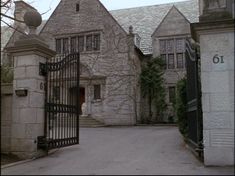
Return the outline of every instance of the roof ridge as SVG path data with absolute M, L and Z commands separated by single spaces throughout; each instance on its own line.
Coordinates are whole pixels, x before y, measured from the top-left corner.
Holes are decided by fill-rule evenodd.
M 152 5 L 141 6 L 135 7 L 126 8 L 111 10 L 108 11 L 111 12 L 112 12 L 124 10 L 136 9 L 140 8 L 149 7 L 160 6 L 167 5 L 171 5 L 183 3 L 192 1 L 196 1 L 194 0 L 181 0 L 183 1 L 176 2 L 172 2 L 160 4 Z

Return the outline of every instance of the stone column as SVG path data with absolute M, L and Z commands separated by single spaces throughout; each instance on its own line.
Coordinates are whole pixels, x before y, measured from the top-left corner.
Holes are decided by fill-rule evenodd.
M 12 54 L 14 62 L 14 69 L 13 92 L 13 110 L 12 125 L 11 148 L 11 153 L 16 155 L 23 159 L 37 157 L 44 153 L 37 149 L 37 136 L 44 136 L 44 116 L 45 86 L 44 88 L 45 81 L 45 77 L 39 74 L 39 64 L 44 63 L 53 56 L 55 55 L 55 52 L 49 49 L 38 36 L 29 34 L 28 36 L 21 37 L 21 39 L 16 42 L 13 47 L 7 48 L 7 51 Z M 33 14 L 31 17 L 33 18 Z
M 217 9 L 219 14 L 214 18 L 209 14 L 202 14 L 202 16 L 206 17 L 210 16 L 210 18 L 200 18 L 200 22 L 191 25 L 193 36 L 194 39 L 200 43 L 201 69 L 202 99 L 203 121 L 204 156 L 205 165 L 210 166 L 215 166 L 234 165 L 234 22 L 231 15 L 229 18 L 229 13 L 223 11 L 225 4 L 223 0 L 223 7 L 222 11 L 218 6 L 216 9 L 211 9 L 215 14 Z M 206 3 L 213 2 L 214 1 L 209 1 Z M 206 5 L 210 7 L 210 3 Z M 222 16 L 225 12 L 226 16 Z M 205 9 L 203 13 L 207 12 Z

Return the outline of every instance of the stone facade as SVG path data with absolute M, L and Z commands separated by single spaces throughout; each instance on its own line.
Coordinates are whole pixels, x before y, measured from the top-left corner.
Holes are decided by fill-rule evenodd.
M 234 165 L 234 16 L 230 12 L 230 19 L 226 18 L 229 16 L 223 16 L 224 10 L 227 11 L 226 4 L 232 7 L 232 1 L 223 1 L 225 6 L 213 8 L 208 11 L 203 11 L 200 23 L 193 24 L 192 26 L 194 37 L 200 43 L 201 59 L 201 73 L 202 95 L 203 125 L 204 155 L 205 165 L 212 166 Z M 217 12 L 220 18 L 212 18 L 209 14 Z M 200 8 L 203 9 L 204 5 Z M 203 5 L 202 1 L 200 5 Z
M 92 117 L 103 122 L 108 125 L 132 125 L 136 123 L 136 112 L 134 110 L 139 103 L 135 96 L 140 93 L 134 93 L 137 83 L 137 72 L 141 72 L 139 65 L 133 69 L 133 62 L 139 62 L 139 57 L 136 52 L 134 46 L 134 35 L 126 33 L 123 29 L 98 0 L 78 0 L 74 1 L 62 0 L 42 30 L 39 36 L 43 37 L 51 49 L 55 50 L 55 39 L 60 38 L 69 38 L 80 35 L 88 35 L 96 33 L 100 34 L 100 51 L 87 51 L 81 52 L 81 70 L 86 70 L 86 72 L 81 74 L 81 87 L 85 87 L 85 101 L 87 104 L 87 113 Z M 97 84 L 101 85 L 101 98 L 98 100 L 94 100 L 94 85 Z M 79 5 L 79 12 L 76 11 L 76 5 Z
M 11 136 L 12 118 L 12 102 L 13 88 L 12 84 L 2 84 L 1 87 L 1 152 L 4 153 L 8 153 L 12 150 L 10 150 L 11 146 Z

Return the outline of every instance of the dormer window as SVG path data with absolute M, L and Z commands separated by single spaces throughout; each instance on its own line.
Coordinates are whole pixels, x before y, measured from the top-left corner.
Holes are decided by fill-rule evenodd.
M 76 5 L 76 12 L 79 12 L 80 8 L 80 4 L 78 2 Z

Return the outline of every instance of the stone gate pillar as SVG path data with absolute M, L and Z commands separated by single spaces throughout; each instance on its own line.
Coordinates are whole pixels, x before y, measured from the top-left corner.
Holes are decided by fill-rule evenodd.
M 195 40 L 200 43 L 201 71 L 202 100 L 203 122 L 204 155 L 204 163 L 209 166 L 213 165 L 215 166 L 234 165 L 234 15 L 231 9 L 234 9 L 234 1 L 228 0 L 200 0 L 200 7 L 201 11 L 200 22 L 191 25 L 192 35 Z
M 30 31 L 29 35 L 22 36 L 18 41 L 16 41 L 13 47 L 6 48 L 8 52 L 12 54 L 14 62 L 14 70 L 13 93 L 13 109 L 11 143 L 11 147 L 10 152 L 24 159 L 36 157 L 44 153 L 37 149 L 37 136 L 44 136 L 44 112 L 45 90 L 44 84 L 45 82 L 45 77 L 41 76 L 39 72 L 39 67 L 40 63 L 45 63 L 47 59 L 49 59 L 56 54 L 55 52 L 49 49 L 49 48 L 35 33 L 36 28 L 41 24 L 41 17 L 39 13 L 35 11 L 25 13 L 25 22 L 29 27 Z

